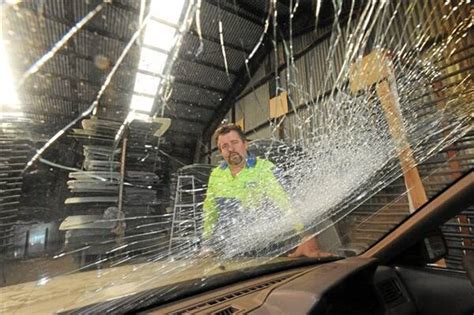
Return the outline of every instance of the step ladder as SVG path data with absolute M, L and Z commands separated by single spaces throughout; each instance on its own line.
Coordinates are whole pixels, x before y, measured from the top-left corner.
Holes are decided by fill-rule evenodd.
M 180 175 L 177 180 L 174 209 L 170 233 L 169 248 L 169 255 L 175 257 L 182 255 L 184 256 L 188 253 L 197 250 L 197 245 L 199 238 L 197 230 L 197 218 L 196 214 L 197 206 L 195 180 L 194 176 L 190 175 Z

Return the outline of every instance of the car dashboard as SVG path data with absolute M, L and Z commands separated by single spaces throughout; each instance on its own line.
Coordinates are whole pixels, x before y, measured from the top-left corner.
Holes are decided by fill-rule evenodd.
M 407 314 L 416 313 L 416 308 L 402 282 L 392 268 L 382 266 L 378 267 L 376 259 L 353 257 L 310 267 L 305 267 L 281 272 L 234 284 L 161 306 L 144 312 L 150 314 L 214 314 L 218 315 L 235 314 L 305 314 L 309 313 L 326 314 Z

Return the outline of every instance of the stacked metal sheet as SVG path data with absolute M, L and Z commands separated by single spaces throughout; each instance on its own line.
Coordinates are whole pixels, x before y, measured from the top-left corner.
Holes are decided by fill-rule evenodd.
M 124 178 L 123 211 L 126 223 L 125 238 L 126 247 L 128 252 L 143 252 L 149 247 L 156 247 L 157 238 L 166 233 L 169 228 L 169 218 L 161 214 L 163 205 L 158 201 L 157 192 L 162 184 L 160 177 L 156 174 L 161 168 L 162 161 L 159 155 L 159 139 L 152 134 L 159 126 L 134 122 L 128 127 Z M 70 135 L 82 143 L 84 157 L 82 171 L 70 172 L 67 184 L 72 196 L 67 198 L 65 202 L 75 215 L 93 215 L 101 217 L 107 208 L 118 205 L 122 151 L 122 144 L 113 143 L 123 123 L 95 118 L 82 121 L 82 129 L 74 129 Z M 74 231 L 75 248 L 85 242 L 87 233 Z M 85 235 L 82 243 L 81 234 Z M 95 252 L 90 254 L 99 254 Z
M 69 178 L 72 178 L 67 183 L 69 190 L 74 193 L 91 193 L 95 192 L 118 193 L 118 185 L 120 178 L 120 174 L 116 172 L 84 171 L 82 172 L 73 172 L 69 174 Z
M 82 120 L 82 129 L 73 129 L 72 137 L 88 144 L 83 144 L 84 158 L 83 167 L 84 171 L 71 173 L 69 177 L 68 186 L 71 192 L 81 194 L 87 194 L 87 196 L 75 196 L 66 200 L 66 204 L 77 203 L 117 203 L 120 180 L 120 162 L 121 152 L 120 148 L 113 149 L 114 140 L 122 124 L 118 122 L 94 118 Z M 158 148 L 150 143 L 158 139 L 151 134 L 156 126 L 136 122 L 130 125 L 128 137 L 129 139 L 126 153 L 125 172 L 124 203 L 126 208 L 133 212 L 133 207 L 126 207 L 130 205 L 139 206 L 145 206 L 156 202 L 156 188 L 159 183 L 159 177 L 152 171 L 160 160 L 156 153 Z
M 156 190 L 154 189 L 159 183 L 159 178 L 156 174 L 149 172 L 131 171 L 127 171 L 125 179 L 127 185 L 125 188 L 125 199 L 124 201 L 126 205 L 145 205 L 152 204 L 156 202 Z
M 85 119 L 81 122 L 83 129 L 73 129 L 72 136 L 77 139 L 86 142 L 88 141 L 95 144 L 102 143 L 112 144 L 115 136 L 121 124 L 118 122 L 93 118 L 89 119 Z
M 111 146 L 91 145 L 83 145 L 83 152 L 84 156 L 83 167 L 84 171 L 76 172 L 71 172 L 67 184 L 70 191 L 74 193 L 74 197 L 67 198 L 65 202 L 67 204 L 98 203 L 115 204 L 118 202 L 118 195 L 120 176 L 119 170 L 120 164 L 117 160 L 120 156 L 120 149 L 113 150 Z

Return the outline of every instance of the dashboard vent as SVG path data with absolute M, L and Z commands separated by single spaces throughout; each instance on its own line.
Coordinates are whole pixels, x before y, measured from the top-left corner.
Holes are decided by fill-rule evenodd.
M 207 308 L 223 303 L 227 302 L 236 298 L 261 290 L 278 283 L 283 281 L 287 279 L 293 275 L 287 275 L 282 277 L 274 279 L 247 287 L 241 289 L 209 300 L 204 301 L 200 303 L 192 305 L 184 309 L 178 310 L 167 314 L 171 315 L 180 315 L 191 314 L 202 311 Z M 241 310 L 234 307 L 230 306 L 211 314 L 222 315 L 233 314 Z
M 212 313 L 212 315 L 231 315 L 236 313 L 240 310 L 232 306 L 229 306 L 225 308 L 216 312 Z
M 391 306 L 389 307 L 394 307 L 403 303 L 406 302 L 406 298 L 401 290 L 400 286 L 397 280 L 393 278 L 380 282 L 377 286 L 382 298 L 386 305 Z

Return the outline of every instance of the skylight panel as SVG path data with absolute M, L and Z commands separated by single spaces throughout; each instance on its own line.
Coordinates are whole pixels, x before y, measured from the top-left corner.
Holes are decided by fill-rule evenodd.
M 159 84 L 161 80 L 161 78 L 154 76 L 149 75 L 138 72 L 136 76 L 134 90 L 134 92 L 142 93 L 150 95 L 155 95 Z
M 183 0 L 163 1 L 165 0 L 152 0 L 150 6 L 150 11 L 153 16 L 166 21 L 173 24 L 178 24 L 184 5 L 185 1 Z
M 2 74 L 0 77 L 0 100 L 1 112 L 3 112 L 7 109 L 12 109 L 17 110 L 21 108 L 20 103 L 16 91 L 14 84 L 13 76 L 11 72 L 10 66 L 6 50 L 2 39 L 0 39 L 0 69 L 2 69 Z
M 148 113 L 152 111 L 154 101 L 154 97 L 151 97 L 134 94 L 131 101 L 130 105 L 130 109 L 134 110 Z
M 144 44 L 148 45 L 162 49 L 166 51 L 170 51 L 174 45 L 176 41 L 176 29 L 167 25 L 161 23 L 154 20 L 150 20 L 147 25 L 144 36 Z
M 138 69 L 144 70 L 158 74 L 161 74 L 167 61 L 168 55 L 156 51 L 148 48 L 143 47 L 141 51 L 140 59 Z

